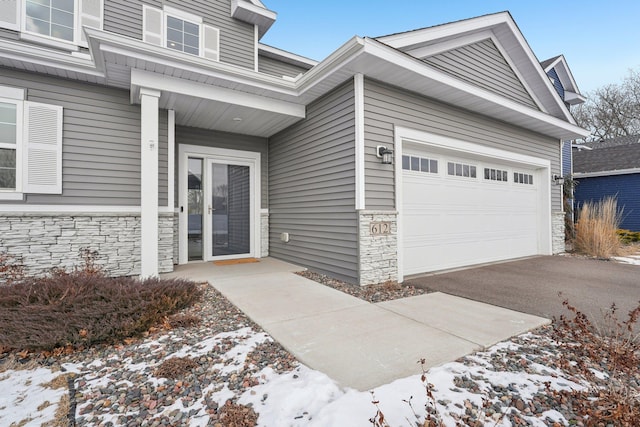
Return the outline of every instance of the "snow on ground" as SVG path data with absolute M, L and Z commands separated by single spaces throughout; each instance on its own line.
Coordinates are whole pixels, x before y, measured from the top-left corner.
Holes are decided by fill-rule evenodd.
M 227 399 L 238 397 L 239 404 L 251 404 L 258 414 L 260 426 L 371 426 L 370 420 L 376 413 L 375 400 L 391 426 L 409 425 L 408 420 L 423 420 L 426 414 L 427 395 L 419 374 L 378 387 L 371 393 L 340 387 L 325 374 L 300 365 L 292 371 L 280 374 L 267 367 L 258 374 L 259 382 L 238 395 L 227 387 L 228 383 L 211 385 L 211 390 L 203 390 L 202 395 L 223 405 Z M 463 363 L 455 361 L 426 371 L 427 381 L 433 385 L 433 392 L 437 407 L 446 426 L 455 426 L 455 414 L 462 415 L 470 403 L 481 408 L 489 390 L 495 387 L 507 387 L 526 401 L 545 388 L 545 383 L 554 390 L 580 389 L 584 386 L 562 378 L 562 371 L 536 363 L 529 363 L 527 372 L 502 371 L 494 366 L 496 359 L 500 360 L 501 351 L 518 351 L 519 345 L 512 342 L 505 342 L 466 358 Z M 43 386 L 61 374 L 44 368 L 27 370 L 8 370 L 0 374 L 0 418 L 5 426 L 29 418 L 28 426 L 36 426 L 53 419 L 57 404 L 67 389 L 51 389 Z M 165 360 L 172 357 L 193 357 L 205 354 L 224 338 L 235 338 L 238 344 L 224 355 L 224 370 L 241 369 L 249 354 L 257 345 L 271 339 L 267 334 L 244 328 L 231 333 L 219 334 L 191 348 L 185 347 L 160 359 Z M 80 364 L 65 364 L 64 368 L 86 381 L 85 392 L 95 391 L 98 396 L 100 387 L 104 386 L 107 375 L 89 374 L 88 367 L 102 367 L 120 357 L 116 355 L 106 360 L 89 360 Z M 190 404 L 192 426 L 207 426 L 207 408 L 203 398 Z M 544 418 L 555 420 L 562 424 L 568 423 L 558 411 L 547 411 L 539 418 L 522 413 L 521 417 L 534 426 L 545 426 Z M 479 390 L 476 394 L 456 384 L 461 380 L 473 379 Z M 184 403 L 177 399 L 173 405 L 158 409 L 157 416 L 182 408 Z M 141 366 L 123 357 L 123 370 L 139 371 Z M 165 336 L 142 345 L 161 351 L 161 343 Z M 117 423 L 117 416 L 105 414 L 97 421 Z M 505 417 L 498 425 L 495 419 L 486 419 L 487 425 L 510 426 Z
M 10 426 L 17 425 L 26 427 L 39 426 L 46 422 L 54 419 L 55 413 L 61 398 L 68 392 L 67 388 L 53 388 L 47 385 L 62 374 L 45 368 L 37 368 L 28 370 L 10 370 L 0 373 L 0 422 L 1 426 Z
M 640 265 L 640 255 L 630 255 L 632 256 L 620 257 L 614 257 L 613 259 L 617 261 L 625 264 Z

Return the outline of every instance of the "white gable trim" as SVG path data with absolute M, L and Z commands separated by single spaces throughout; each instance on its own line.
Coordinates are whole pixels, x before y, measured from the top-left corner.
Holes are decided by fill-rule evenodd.
M 503 48 L 506 52 L 511 52 L 509 57 L 517 63 L 525 61 L 529 73 L 527 81 L 531 87 L 538 86 L 544 87 L 547 91 L 556 108 L 562 113 L 564 119 L 572 124 L 576 123 L 562 99 L 559 97 L 526 40 L 508 12 L 503 12 L 479 17 L 433 27 L 380 37 L 377 40 L 394 48 L 405 50 L 409 49 L 413 46 L 418 47 L 422 44 L 435 42 L 439 39 L 458 37 L 462 35 L 489 30 L 495 34 L 498 39 L 504 39 Z M 522 59 L 513 58 L 512 54 L 521 53 Z M 511 35 L 510 45 L 506 44 Z M 537 93 L 534 89 L 529 93 Z

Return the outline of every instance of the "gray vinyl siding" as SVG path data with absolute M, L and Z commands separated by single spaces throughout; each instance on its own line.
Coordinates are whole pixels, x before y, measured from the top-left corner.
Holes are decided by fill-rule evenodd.
M 180 126 L 176 126 L 176 143 L 175 200 L 178 204 L 178 185 L 179 179 L 178 166 L 180 161 L 177 156 L 179 144 L 184 144 L 229 149 L 260 153 L 261 165 L 261 208 L 266 208 L 269 206 L 268 181 L 268 140 L 265 138 L 222 132 L 197 128 Z
M 304 73 L 309 70 L 307 69 L 268 57 L 260 55 L 258 58 L 258 71 L 267 74 L 279 77 L 286 76 L 295 77 L 302 73 Z
M 375 147 L 379 145 L 394 146 L 394 126 L 400 126 L 480 144 L 513 152 L 550 160 L 551 164 L 551 173 L 560 173 L 559 141 L 518 127 L 464 110 L 365 78 L 364 102 L 365 106 L 365 173 L 366 209 L 395 209 L 394 168 L 381 164 L 375 156 Z M 552 186 L 552 210 L 562 210 L 560 186 Z
M 19 34 L 17 31 L 0 28 L 0 39 L 12 40 L 17 41 L 15 40 L 19 40 Z
M 532 98 L 491 39 L 483 41 L 448 51 L 423 59 L 427 63 L 436 68 L 458 78 L 530 107 L 538 109 Z
M 0 72 L 0 85 L 4 85 L 27 89 L 27 100 L 63 106 L 63 136 L 62 171 L 63 191 L 62 195 L 27 194 L 25 202 L 29 204 L 131 206 L 140 206 L 140 106 L 130 104 L 129 91 L 88 84 L 2 68 Z M 159 206 L 167 206 L 167 111 L 160 111 L 159 154 Z
M 141 40 L 143 20 L 142 15 L 142 5 L 146 4 L 153 7 L 160 8 L 164 5 L 168 5 L 202 17 L 204 23 L 220 29 L 220 61 L 230 64 L 252 69 L 254 68 L 255 54 L 255 43 L 254 26 L 237 20 L 231 17 L 231 0 L 218 0 L 214 1 L 202 0 L 182 0 L 178 1 L 160 0 L 109 0 L 105 2 L 104 19 L 104 30 Z
M 307 106 L 307 118 L 271 138 L 269 143 L 270 241 L 270 254 L 275 257 L 356 283 L 358 278 L 357 231 L 357 215 L 355 209 L 355 111 L 353 82 L 349 82 Z M 279 239 L 282 232 L 290 233 L 290 243 L 284 243 Z

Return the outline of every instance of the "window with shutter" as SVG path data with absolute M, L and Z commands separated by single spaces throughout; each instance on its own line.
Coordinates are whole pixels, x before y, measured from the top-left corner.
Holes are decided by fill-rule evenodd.
M 217 28 L 204 24 L 201 17 L 180 10 L 167 5 L 162 9 L 154 8 L 143 4 L 143 41 L 149 43 L 217 61 L 219 61 L 219 46 L 220 32 Z
M 62 194 L 62 118 L 63 110 L 61 106 L 29 102 L 25 102 L 24 163 L 24 175 L 23 189 L 25 193 Z
M 79 13 L 79 23 L 78 28 L 80 33 L 76 35 L 76 39 L 81 46 L 88 47 L 85 34 L 83 30 L 84 27 L 95 28 L 102 30 L 103 28 L 103 22 L 104 0 L 80 0 Z
M 77 50 L 77 45 L 88 47 L 83 28 L 87 27 L 103 29 L 104 0 L 0 0 L 0 28 L 8 29 L 21 32 L 21 38 L 72 50 Z
M 143 4 L 143 41 L 154 45 L 163 46 L 163 11 Z
M 208 25 L 204 25 L 203 50 L 203 54 L 205 58 L 211 59 L 215 61 L 219 61 L 219 29 L 212 27 Z

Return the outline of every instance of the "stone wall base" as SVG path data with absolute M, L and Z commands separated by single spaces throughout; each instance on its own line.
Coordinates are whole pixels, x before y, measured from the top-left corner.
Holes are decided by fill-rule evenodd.
M 560 211 L 561 212 L 552 212 L 552 253 L 555 254 L 564 253 L 566 249 L 565 244 L 565 213 Z
M 36 275 L 45 274 L 55 267 L 69 270 L 82 265 L 81 250 L 87 249 L 98 252 L 97 262 L 109 276 L 128 276 L 140 274 L 140 214 L 100 213 L 76 213 L 70 214 L 50 213 L 23 213 L 9 214 L 0 214 L 0 252 L 20 259 L 25 268 L 27 274 Z M 174 235 L 173 214 L 159 214 L 159 273 L 173 271 L 173 245 Z
M 359 254 L 359 285 L 365 285 L 374 284 L 397 280 L 398 270 L 397 259 L 398 255 L 397 238 L 397 211 L 371 211 L 363 210 L 358 212 Z M 377 234 L 372 231 L 372 223 L 388 225 L 389 230 L 383 230 L 384 234 Z

